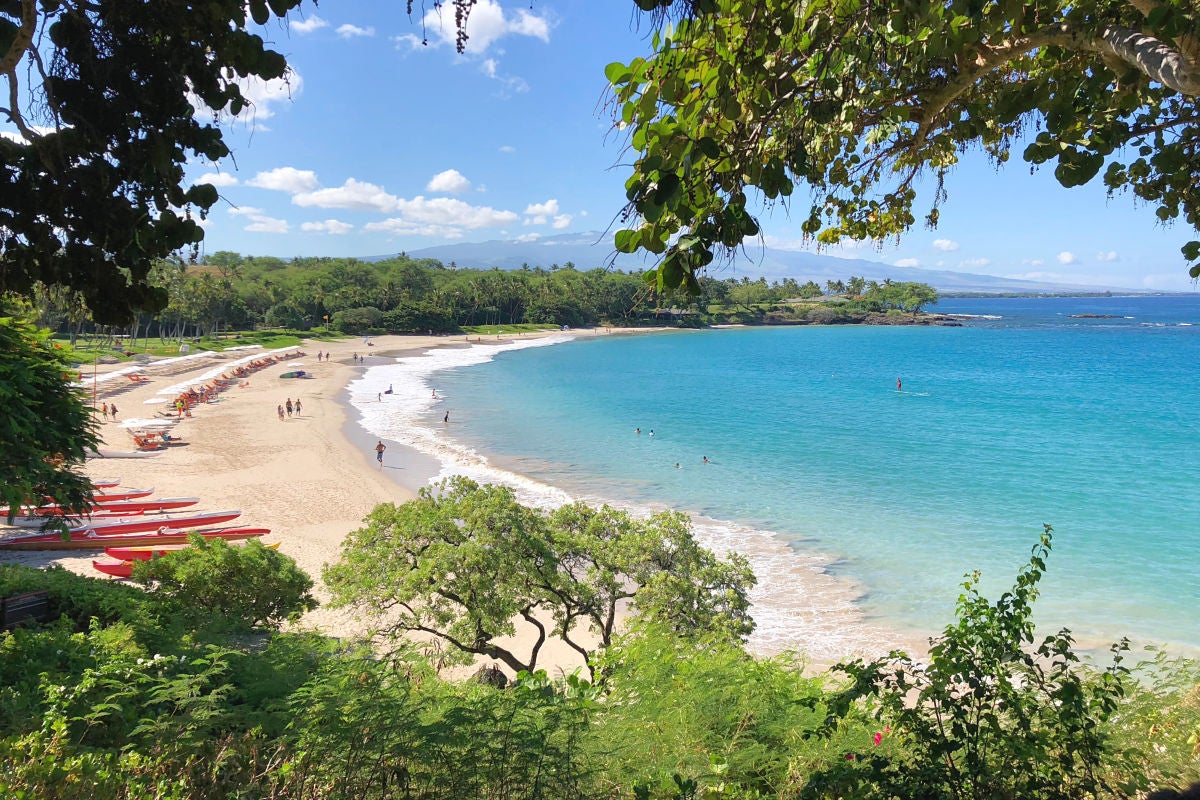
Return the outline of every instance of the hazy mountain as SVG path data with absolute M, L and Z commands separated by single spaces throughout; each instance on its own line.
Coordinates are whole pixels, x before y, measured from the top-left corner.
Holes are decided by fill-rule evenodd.
M 852 276 L 860 276 L 868 280 L 916 281 L 928 284 L 943 292 L 1035 293 L 1116 291 L 1126 293 L 1136 290 L 1118 287 L 1101 287 L 1019 280 L 945 270 L 899 267 L 865 259 L 849 259 L 811 253 L 748 245 L 732 263 L 710 267 L 709 276 L 775 280 L 791 277 L 802 283 L 811 280 L 823 286 L 827 280 L 845 280 Z M 500 240 L 435 246 L 407 252 L 408 257 L 437 259 L 444 264 L 467 268 L 519 269 L 523 266 L 548 268 L 570 264 L 580 270 L 610 266 L 624 270 L 644 270 L 652 264 L 652 260 L 635 255 L 619 254 L 613 250 L 611 234 L 589 232 L 544 237 L 529 241 Z

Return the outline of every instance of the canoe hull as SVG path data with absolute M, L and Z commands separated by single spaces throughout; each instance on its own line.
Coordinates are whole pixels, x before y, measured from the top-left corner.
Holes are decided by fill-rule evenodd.
M 159 546 L 123 547 L 113 547 L 105 548 L 105 554 L 112 558 L 124 561 L 146 560 L 187 549 L 192 545 L 186 543 L 182 544 Z M 279 550 L 280 543 L 277 542 L 263 545 L 267 549 Z
M 73 516 L 64 518 L 69 527 L 82 527 L 89 521 L 97 524 L 106 521 L 114 521 L 124 516 L 135 515 L 160 514 L 192 506 L 200 502 L 199 498 L 164 498 L 160 500 L 136 500 L 102 503 L 94 507 L 86 517 Z M 15 517 L 13 524 L 20 527 L 39 527 L 45 523 L 47 519 L 62 510 L 56 507 L 38 508 L 37 515 Z
M 158 546 L 187 543 L 189 531 L 180 530 L 163 533 L 137 533 L 90 537 L 74 535 L 69 539 L 63 539 L 57 534 L 41 534 L 17 537 L 0 541 L 0 550 L 100 550 L 112 547 Z M 193 531 L 209 539 L 219 538 L 231 541 L 252 538 L 269 534 L 270 528 L 231 527 Z
M 100 522 L 96 521 L 70 528 L 73 535 L 85 536 L 91 534 L 103 537 L 120 534 L 180 529 L 191 529 L 220 524 L 234 519 L 242 515 L 239 510 L 222 511 L 202 513 L 192 513 L 181 516 L 160 515 L 123 518 Z

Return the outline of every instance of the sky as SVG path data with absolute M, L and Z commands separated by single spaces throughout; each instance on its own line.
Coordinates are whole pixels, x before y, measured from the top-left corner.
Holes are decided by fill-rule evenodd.
M 649 22 L 631 0 L 525 0 L 524 4 L 479 0 L 469 19 L 469 50 L 460 56 L 454 49 L 453 10 L 423 13 L 418 1 L 410 18 L 401 0 L 324 0 L 256 31 L 288 59 L 293 70 L 287 83 L 248 86 L 254 113 L 226 123 L 231 160 L 189 164 L 188 178 L 215 184 L 223 197 L 206 220 L 205 253 L 229 249 L 246 255 L 371 257 L 451 243 L 531 238 L 618 228 L 630 158 L 622 135 L 614 131 L 604 67 L 649 53 Z M 1185 225 L 1159 226 L 1151 208 L 1137 207 L 1128 195 L 1109 199 L 1100 185 L 1068 190 L 1058 186 L 1049 168 L 1034 173 L 1018 158 L 997 173 L 979 154 L 968 154 L 951 175 L 937 231 L 916 227 L 898 242 L 843 247 L 822 252 L 890 263 L 902 281 L 904 268 L 913 266 L 1055 282 L 1161 290 L 1196 291 L 1178 249 L 1196 234 Z M 799 226 L 805 215 L 804 191 L 797 189 L 794 216 L 778 208 L 761 217 L 764 245 L 804 250 Z

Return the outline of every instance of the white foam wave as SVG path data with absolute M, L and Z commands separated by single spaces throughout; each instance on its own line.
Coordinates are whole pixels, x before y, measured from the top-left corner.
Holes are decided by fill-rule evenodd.
M 765 655 L 797 650 L 816 663 L 828 664 L 850 655 L 881 654 L 897 646 L 911 646 L 892 632 L 868 623 L 855 601 L 864 591 L 860 585 L 829 573 L 833 558 L 819 553 L 799 553 L 773 532 L 692 514 L 697 541 L 720 555 L 732 551 L 746 555 L 759 582 L 750 594 L 756 629 L 748 644 L 753 651 Z M 351 404 L 360 412 L 362 426 L 374 436 L 395 441 L 438 459 L 442 467 L 431 483 L 459 474 L 479 482 L 508 485 L 522 503 L 545 510 L 578 500 L 594 505 L 607 504 L 642 517 L 664 509 L 597 495 L 573 495 L 563 489 L 492 464 L 486 456 L 450 437 L 441 422 L 440 404 L 451 398 L 435 392 L 433 376 L 443 370 L 487 363 L 500 352 L 558 344 L 575 338 L 567 334 L 494 345 L 471 344 L 460 348 L 444 347 L 397 359 L 395 364 L 372 367 L 349 385 Z

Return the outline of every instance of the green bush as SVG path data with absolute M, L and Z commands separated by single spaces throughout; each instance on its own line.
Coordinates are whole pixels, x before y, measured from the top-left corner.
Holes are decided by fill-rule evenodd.
M 438 680 L 421 658 L 405 654 L 379 661 L 366 654 L 334 661 L 295 696 L 297 758 L 287 765 L 290 797 L 300 800 L 383 800 L 387 798 L 525 800 L 599 797 L 590 787 L 577 747 L 593 699 L 577 682 L 555 687 L 541 674 L 523 673 L 513 688 L 501 690 L 475 682 L 452 684 Z
M 290 558 L 251 539 L 241 546 L 233 546 L 221 539 L 209 540 L 194 532 L 189 538 L 190 547 L 134 564 L 132 580 L 147 587 L 150 594 L 190 624 L 202 626 L 219 621 L 235 629 L 247 630 L 257 627 L 278 627 L 283 621 L 294 618 L 318 605 L 310 592 L 314 582 Z
M 1027 565 L 1019 572 L 1014 588 L 991 604 L 978 593 L 978 573 L 968 577 L 958 603 L 957 620 L 932 642 L 926 664 L 899 653 L 868 663 L 859 660 L 837 667 L 851 678 L 848 688 L 827 698 L 829 718 L 815 733 L 826 735 L 838 730 L 844 719 L 869 708 L 879 722 L 873 748 L 847 752 L 845 760 L 802 781 L 801 798 L 953 798 L 957 800 L 991 800 L 995 798 L 1079 798 L 1100 796 L 1112 789 L 1109 776 L 1135 774 L 1127 754 L 1119 751 L 1112 739 L 1110 722 L 1131 686 L 1129 671 L 1121 662 L 1128 642 L 1112 645 L 1113 664 L 1101 672 L 1082 665 L 1066 629 L 1035 642 L 1032 612 L 1051 543 L 1051 526 L 1047 526 Z
M 695 783 L 697 789 L 725 797 L 778 797 L 787 786 L 790 763 L 799 748 L 808 746 L 800 733 L 820 722 L 823 717 L 802 701 L 822 697 L 823 679 L 803 677 L 799 663 L 789 657 L 755 658 L 726 637 L 679 637 L 663 627 L 650 626 L 625 637 L 605 654 L 602 669 L 606 676 L 606 696 L 595 712 L 583 745 L 589 765 L 616 791 L 639 787 L 639 798 L 673 798 L 678 790 L 675 776 Z

